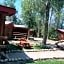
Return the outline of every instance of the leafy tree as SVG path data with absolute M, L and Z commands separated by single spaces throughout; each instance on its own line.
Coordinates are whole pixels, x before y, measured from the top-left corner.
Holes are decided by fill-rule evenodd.
M 53 1 L 51 0 L 51 8 L 52 10 L 51 11 L 52 13 L 51 13 L 52 14 L 50 18 L 51 18 L 51 21 L 50 21 L 51 23 L 49 27 L 49 36 L 48 37 L 53 39 L 53 38 L 56 38 L 57 39 L 58 38 L 58 32 L 56 31 L 56 29 L 61 28 L 61 23 L 62 23 L 62 14 L 63 12 L 62 12 L 63 6 L 64 4 L 62 0 L 61 1 L 60 0 L 53 0 Z M 53 22 L 51 17 L 54 16 L 54 21 Z M 52 27 L 54 26 L 54 29 L 52 30 Z M 52 32 L 51 35 L 50 32 Z M 54 23 L 53 25 L 52 23 Z M 54 30 L 54 32 L 53 31 Z M 51 28 L 51 29 L 50 29 Z M 53 35 L 54 34 L 54 35 Z M 52 37 L 53 36 L 53 37 Z
M 15 8 L 14 4 L 16 0 L 4 0 L 4 5 L 10 7 Z
M 60 20 L 61 18 L 60 17 L 61 17 L 61 13 L 63 13 L 61 11 L 62 8 L 63 8 L 63 5 L 64 4 L 62 0 L 23 0 L 23 5 L 22 5 L 22 15 L 25 22 L 28 22 L 26 23 L 28 25 L 28 27 L 33 28 L 31 26 L 34 26 L 35 24 L 32 23 L 36 22 L 36 26 L 35 27 L 37 30 L 36 31 L 38 32 L 38 36 L 39 36 L 39 32 L 41 32 L 40 30 L 43 30 L 45 32 L 43 33 L 44 35 L 43 35 L 43 41 L 42 41 L 42 45 L 46 45 L 47 36 L 48 36 L 48 27 L 50 26 L 48 24 L 49 23 L 49 18 L 50 18 L 50 21 L 52 24 L 51 17 L 54 16 L 55 18 L 54 20 L 55 20 L 55 24 L 56 24 L 56 29 L 58 29 L 59 26 L 60 26 Z M 42 26 L 41 25 L 43 25 L 44 26 L 44 30 L 41 28 Z M 51 11 L 51 16 L 49 15 Z M 34 19 L 36 19 L 34 20 Z M 55 33 L 56 34 L 56 32 Z M 37 22 L 36 21 L 37 21 Z M 32 24 L 32 25 L 31 24 Z M 52 30 L 53 31 L 53 30 Z
M 33 9 L 34 8 L 33 4 L 34 0 L 23 0 L 22 3 L 22 16 L 23 20 L 30 30 L 30 28 L 33 28 L 35 31 L 34 30 L 34 34 L 35 32 L 37 29 L 36 25 L 37 27 L 37 25 L 35 20 L 37 19 L 35 19 L 36 15 Z
M 32 9 L 32 1 L 30 0 L 23 0 L 22 3 L 22 15 L 23 19 L 28 26 L 29 28 L 33 28 L 33 25 L 36 23 L 34 22 L 35 18 L 34 19 L 35 15 Z
M 56 24 L 56 28 L 57 30 L 60 26 L 60 22 L 61 12 L 62 14 L 61 9 L 62 9 L 64 4 L 62 0 L 61 1 L 59 0 L 60 1 L 56 0 L 57 1 L 54 0 L 53 3 L 52 8 L 54 9 L 55 15 L 54 13 Z
M 42 30 L 41 26 L 42 22 L 42 17 L 44 13 L 43 9 L 45 6 L 44 7 L 42 2 L 44 1 L 40 0 L 23 0 L 22 5 L 22 16 L 24 19 L 23 20 L 25 21 L 29 28 L 33 28 L 36 32 L 38 32 L 37 34 L 38 38 L 41 32 L 41 28 Z

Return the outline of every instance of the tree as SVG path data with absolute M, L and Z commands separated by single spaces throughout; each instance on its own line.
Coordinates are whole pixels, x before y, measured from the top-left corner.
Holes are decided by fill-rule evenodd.
M 36 28 L 37 30 L 36 26 L 37 26 L 35 19 L 36 15 L 33 9 L 34 8 L 33 5 L 34 0 L 23 0 L 22 3 L 22 16 L 23 20 L 30 30 L 30 28 L 31 28 L 35 30 Z M 35 33 L 35 32 L 34 31 L 34 33 Z
M 38 28 L 37 28 L 38 30 L 37 30 L 38 31 L 38 35 L 39 35 L 40 29 L 41 28 L 41 25 L 44 25 L 44 35 L 43 35 L 43 41 L 42 41 L 42 45 L 46 45 L 47 36 L 48 36 L 48 22 L 49 22 L 49 18 L 51 18 L 51 16 L 53 16 L 54 15 L 56 19 L 56 20 L 54 19 L 55 20 L 55 24 L 58 24 L 56 25 L 56 28 L 58 28 L 60 23 L 61 10 L 63 8 L 63 2 L 59 0 L 23 0 L 24 3 L 23 3 L 23 17 L 25 21 L 27 21 L 30 26 L 29 27 L 30 27 L 34 20 L 32 19 L 32 17 L 36 19 L 37 18 L 37 19 L 40 18 L 40 20 L 37 20 L 36 24 Z M 51 10 L 52 14 L 51 16 L 49 16 L 50 10 Z M 31 24 L 29 23 L 29 20 L 30 20 Z M 34 16 L 32 16 L 34 14 Z M 30 19 L 32 19 L 32 21 Z M 42 23 L 42 21 L 44 22 Z M 42 28 L 41 30 L 43 30 Z M 38 21 L 40 21 L 38 22 Z M 52 9 L 52 10 L 51 9 Z M 31 16 L 32 16 L 32 17 Z M 38 18 L 37 18 L 38 17 Z M 52 22 L 52 21 L 51 22 Z M 41 23 L 42 23 L 42 24 Z M 34 26 L 34 25 L 33 26 Z
M 6 6 L 10 7 L 15 8 L 14 4 L 16 0 L 4 0 L 4 3 L 2 3 Z
M 41 25 L 42 24 L 42 15 L 44 17 L 44 13 L 45 11 L 44 10 L 46 9 L 44 8 L 45 6 L 43 0 L 23 0 L 23 2 L 22 2 L 22 16 L 24 21 L 25 21 L 29 28 L 33 28 L 36 31 L 37 35 L 39 37 L 40 34 L 41 33 L 41 26 L 43 26 Z M 44 8 L 44 9 L 43 9 Z M 38 17 L 38 18 L 37 18 Z M 38 32 L 38 33 L 37 32 Z
M 47 36 L 48 32 L 48 25 L 49 15 L 50 5 L 50 1 L 48 1 L 46 5 L 46 19 L 45 23 L 44 27 L 45 25 L 44 30 L 44 35 L 42 45 L 46 45 Z
M 25 22 L 28 26 L 29 28 L 33 28 L 34 23 L 35 25 L 34 19 L 35 21 L 35 15 L 32 8 L 32 0 L 23 0 L 22 3 L 22 17 Z
M 52 7 L 54 11 L 55 15 L 54 14 L 56 23 L 56 28 L 57 30 L 60 26 L 60 22 L 61 12 L 62 14 L 61 9 L 62 9 L 64 4 L 62 0 L 57 1 L 59 0 L 56 1 L 54 0 L 53 3 Z
M 58 33 L 56 29 L 61 28 L 62 18 L 61 19 L 62 15 L 63 11 L 62 13 L 63 6 L 64 4 L 62 0 L 61 1 L 59 0 L 54 0 L 52 1 L 51 2 L 51 16 L 50 17 L 51 21 L 49 22 L 51 22 L 49 28 L 49 32 L 48 36 L 49 34 L 48 38 L 55 39 L 57 40 L 58 38 Z M 53 18 L 54 16 L 54 20 Z M 52 30 L 52 28 L 53 28 L 53 29 Z M 54 32 L 53 33 L 53 31 L 54 31 Z M 51 32 L 51 33 L 50 34 L 50 32 Z

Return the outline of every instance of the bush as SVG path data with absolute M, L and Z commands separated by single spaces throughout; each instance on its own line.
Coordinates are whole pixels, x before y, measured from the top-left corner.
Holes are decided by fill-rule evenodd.
M 53 40 L 57 40 L 58 38 L 58 33 L 55 29 L 54 27 L 50 27 L 49 29 L 48 38 Z

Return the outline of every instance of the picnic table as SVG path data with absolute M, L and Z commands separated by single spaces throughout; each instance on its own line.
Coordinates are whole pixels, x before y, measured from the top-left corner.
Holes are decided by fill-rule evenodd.
M 20 43 L 17 45 L 25 48 L 30 48 L 34 45 L 30 44 L 30 42 L 29 42 L 25 39 L 23 38 L 18 39 L 20 40 Z

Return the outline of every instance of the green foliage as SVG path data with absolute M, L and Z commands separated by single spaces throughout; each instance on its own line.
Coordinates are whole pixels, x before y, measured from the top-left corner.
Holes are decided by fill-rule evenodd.
M 23 0 L 22 3 L 22 17 L 25 22 L 28 26 L 29 28 L 33 28 L 35 30 L 34 33 L 34 34 L 38 34 L 36 35 L 41 37 L 42 35 L 43 37 L 43 43 L 46 43 L 47 36 L 51 39 L 56 38 L 57 38 L 57 33 L 53 27 L 48 28 L 48 25 L 49 18 L 53 18 L 51 17 L 50 17 L 49 13 L 53 11 L 52 15 L 50 16 L 55 16 L 54 21 L 55 19 L 56 27 L 57 29 L 60 25 L 61 9 L 62 9 L 64 4 L 63 1 L 58 0 L 60 1 L 56 0 L 45 0 L 47 1 L 43 0 Z M 49 36 L 46 34 L 48 33 L 48 29 L 49 29 Z M 44 28 L 41 27 L 44 25 Z M 53 23 L 52 20 L 51 23 Z M 52 9 L 51 11 L 49 10 Z M 43 21 L 43 22 L 42 23 L 42 21 Z M 43 36 L 43 34 L 44 34 L 44 35 Z
M 51 26 L 49 29 L 49 33 L 48 38 L 50 39 L 57 40 L 58 38 L 58 33 L 55 29 L 55 27 Z
M 45 46 L 41 47 L 41 45 L 36 45 L 32 47 L 34 48 L 32 49 L 40 49 L 38 50 L 43 49 L 50 49 L 50 47 Z
M 45 4 L 44 6 L 45 2 L 42 0 L 23 0 L 22 3 L 22 17 L 24 21 L 28 26 L 29 28 L 33 28 L 35 30 L 34 33 L 35 34 L 37 35 L 37 31 L 40 36 L 41 36 L 41 31 L 42 21 L 45 21 L 42 19 L 46 17 L 44 17 L 45 13 Z
M 32 6 L 31 0 L 26 0 L 22 1 L 22 15 L 23 19 L 28 26 L 29 28 L 33 28 L 33 27 L 36 23 L 35 21 L 34 23 L 35 17 L 35 15 L 32 9 L 32 8 L 31 4 Z
M 34 47 L 33 45 L 33 49 L 41 49 L 43 48 L 39 45 L 35 45 Z
M 16 0 L 4 0 L 4 5 L 14 8 L 15 8 L 14 4 Z
M 56 0 L 53 0 L 51 3 L 51 5 L 53 9 L 55 18 L 56 28 L 58 29 L 60 26 L 61 15 L 62 11 L 61 11 L 64 5 L 64 1 L 60 0 L 62 1 L 58 0 L 60 1 Z

